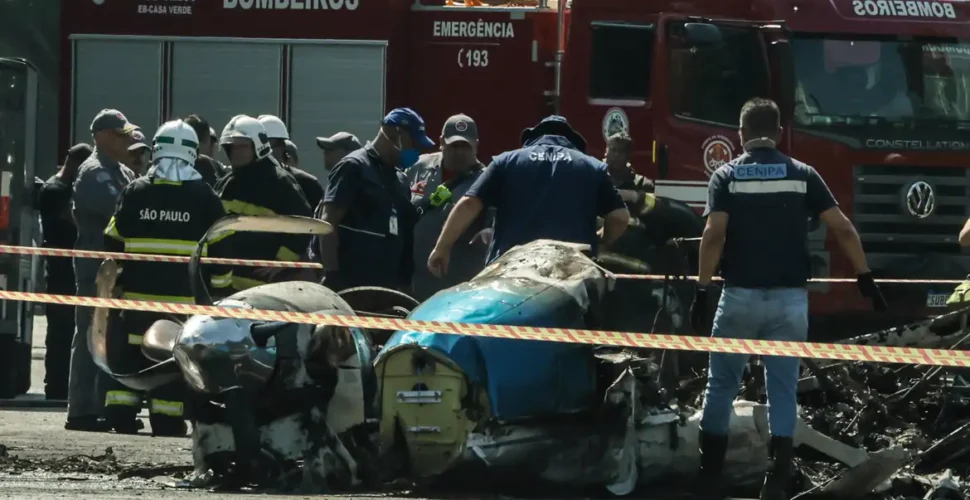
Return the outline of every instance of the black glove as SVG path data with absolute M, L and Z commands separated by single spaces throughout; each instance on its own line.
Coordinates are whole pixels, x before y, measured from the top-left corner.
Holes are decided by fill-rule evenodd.
M 878 312 L 882 312 L 887 310 L 887 304 L 877 284 L 875 283 L 871 272 L 868 272 L 857 275 L 857 285 L 861 294 L 871 300 L 874 310 Z
M 708 289 L 698 286 L 696 290 L 694 300 L 691 307 L 690 314 L 690 320 L 692 328 L 698 334 L 705 335 L 710 334 L 708 298 Z

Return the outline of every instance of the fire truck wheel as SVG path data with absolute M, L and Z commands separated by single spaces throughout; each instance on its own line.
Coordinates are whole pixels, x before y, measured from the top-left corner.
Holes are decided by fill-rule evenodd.
M 30 345 L 19 341 L 12 336 L 0 336 L 0 398 L 4 399 L 16 397 L 29 391 L 31 380 L 31 350 Z

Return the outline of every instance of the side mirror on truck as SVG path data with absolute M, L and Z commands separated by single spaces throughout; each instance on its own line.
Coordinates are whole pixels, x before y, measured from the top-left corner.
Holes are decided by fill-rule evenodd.
M 722 34 L 720 29 L 713 24 L 705 23 L 685 23 L 684 28 L 687 41 L 693 46 L 719 46 L 722 42 Z

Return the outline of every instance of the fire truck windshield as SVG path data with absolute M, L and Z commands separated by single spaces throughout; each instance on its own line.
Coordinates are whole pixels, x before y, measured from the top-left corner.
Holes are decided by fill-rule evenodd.
M 853 135 L 859 130 L 888 127 L 898 127 L 899 123 L 919 123 L 933 129 L 941 128 L 966 131 L 970 126 L 970 43 L 957 43 L 954 39 L 940 42 L 862 39 L 804 36 L 796 36 L 792 42 L 796 80 L 795 97 L 795 122 L 801 128 L 814 129 L 821 128 Z

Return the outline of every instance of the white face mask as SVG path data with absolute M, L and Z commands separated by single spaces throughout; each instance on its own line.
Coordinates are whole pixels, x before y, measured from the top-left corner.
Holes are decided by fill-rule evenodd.
M 750 151 L 751 149 L 768 147 L 769 148 L 776 148 L 777 145 L 775 141 L 767 137 L 761 137 L 759 138 L 751 139 L 743 144 L 743 149 L 746 151 Z

